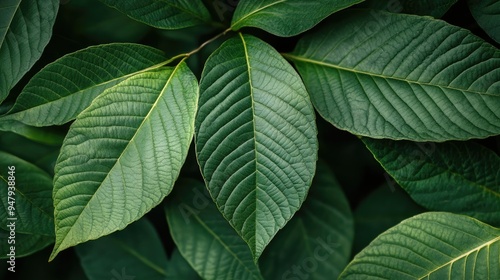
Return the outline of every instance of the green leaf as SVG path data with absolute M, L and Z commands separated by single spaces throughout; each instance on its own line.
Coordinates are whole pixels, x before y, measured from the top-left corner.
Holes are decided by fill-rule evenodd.
M 52 27 L 55 21 L 59 6 L 59 1 L 55 0 L 1 0 L 0 5 L 0 59 L 1 63 L 0 68 L 0 103 L 5 99 L 13 87 L 35 63 L 40 57 L 52 34 Z
M 12 251 L 14 252 L 16 259 L 19 258 L 28 256 L 40 251 L 48 246 L 54 242 L 54 236 L 50 236 L 34 234 L 25 234 L 17 232 L 12 236 L 15 236 L 15 244 L 9 244 L 8 242 L 10 234 L 11 232 L 0 228 L 0 238 L 6 245 L 2 244 L 0 247 L 0 259 L 5 259 L 9 260 L 11 258 L 8 254 L 12 255 Z M 14 246 L 14 250 L 11 250 L 11 246 Z
M 153 225 L 146 219 L 140 219 L 123 230 L 97 240 L 85 243 L 75 247 L 85 273 L 90 280 L 111 279 L 115 278 L 119 275 L 124 275 L 138 279 L 159 280 L 165 279 L 166 275 L 167 261 L 166 253 L 163 248 L 163 245 Z
M 171 257 L 169 260 L 169 264 L 167 270 L 167 278 L 165 279 L 172 280 L 203 280 L 184 258 L 177 249 L 174 249 Z
M 478 279 L 500 279 L 500 230 L 466 216 L 447 213 L 427 213 L 408 219 L 387 231 L 378 237 L 350 263 L 339 279 Z
M 166 209 L 167 218 L 171 234 L 180 252 L 184 257 L 203 279 L 262 279 L 258 268 L 253 261 L 252 255 L 247 245 L 222 216 L 212 202 L 208 193 L 204 192 L 204 186 L 199 182 L 192 180 L 185 180 L 177 187 Z
M 294 61 L 305 83 L 314 104 L 320 115 L 337 127 L 355 134 L 377 138 L 404 139 L 420 141 L 442 141 L 456 139 L 482 138 L 500 133 L 500 81 L 500 50 L 474 36 L 468 31 L 428 17 L 395 14 L 379 11 L 353 10 L 337 14 L 333 21 L 301 39 L 293 53 L 286 56 Z
M 296 35 L 308 30 L 333 13 L 363 1 L 364 0 L 320 0 L 314 1 L 292 0 L 240 0 L 234 13 L 231 26 L 232 30 L 238 30 L 244 27 L 257 27 L 277 36 L 288 37 Z
M 305 279 L 303 275 L 307 275 L 309 279 L 336 279 L 348 263 L 351 256 L 351 248 L 354 237 L 354 224 L 349 204 L 336 179 L 326 165 L 318 164 L 316 175 L 306 200 L 301 208 L 283 230 L 278 233 L 264 252 L 259 262 L 265 279 L 294 279 L 294 277 Z
M 500 157 L 492 151 L 472 142 L 418 143 L 403 141 L 379 140 L 363 138 L 364 142 L 384 168 L 410 195 L 418 203 L 431 210 L 444 211 L 468 215 L 496 226 L 500 225 L 500 172 Z
M 194 117 L 197 105 L 198 91 L 196 79 L 184 62 L 173 68 L 166 68 L 136 75 L 109 89 L 97 98 L 77 119 L 72 125 L 63 145 L 55 168 L 54 189 L 53 195 L 55 208 L 56 242 L 51 259 L 64 249 L 120 230 L 141 217 L 160 202 L 171 190 L 186 157 L 194 131 Z
M 481 28 L 485 30 L 488 35 L 498 43 L 500 43 L 500 24 L 497 23 L 500 21 L 500 2 L 497 0 L 468 0 L 469 7 L 471 12 L 473 16 L 481 27 Z
M 355 226 L 355 236 L 353 248 L 353 253 L 358 253 L 380 234 L 390 228 L 396 225 L 406 219 L 424 212 L 426 210 L 414 202 L 409 195 L 391 181 L 390 184 L 385 184 L 375 190 L 362 200 L 354 212 Z
M 18 121 L 14 120 L 0 119 L 0 131 L 7 133 L 11 132 L 30 140 L 43 144 L 50 145 L 61 145 L 65 136 L 59 131 L 55 131 L 54 129 L 50 129 L 30 126 Z
M 438 18 L 442 17 L 458 0 L 401 0 L 397 1 L 391 0 L 382 1 L 378 0 L 368 0 L 359 5 L 359 7 L 377 9 L 384 10 L 395 13 L 405 13 L 425 16 L 428 15 L 433 17 Z
M 13 120 L 35 126 L 59 125 L 71 121 L 82 111 L 89 106 L 93 99 L 105 90 L 132 76 L 150 69 L 159 67 L 166 59 L 163 53 L 156 49 L 142 45 L 123 43 L 95 46 L 69 54 L 48 65 L 33 77 L 21 93 L 13 107 L 8 114 L 0 118 L 0 127 L 3 122 Z
M 54 237 L 54 225 L 52 195 L 52 178 L 45 172 L 39 168 L 13 155 L 0 151 L 0 188 L 1 190 L 0 195 L 1 203 L 0 220 L 4 221 L 0 226 L 1 229 L 7 230 L 8 218 L 14 218 L 16 232 L 21 233 L 33 234 Z M 13 185 L 15 188 L 15 195 L 7 193 L 8 187 Z M 14 171 L 10 173 L 9 167 L 14 167 Z M 8 209 L 11 205 L 14 209 Z
M 166 29 L 178 29 L 197 25 L 205 23 L 211 20 L 209 12 L 200 0 L 152 0 L 134 1 L 112 0 L 99 0 L 107 5 L 116 9 L 127 15 L 133 19 L 143 23 L 157 28 Z
M 196 120 L 196 148 L 200 167 L 211 195 L 224 216 L 248 244 L 256 260 L 273 237 L 286 223 L 300 207 L 305 198 L 314 174 L 318 146 L 314 111 L 306 91 L 297 73 L 273 48 L 255 37 L 241 34 L 225 42 L 207 61 L 200 84 L 200 105 Z

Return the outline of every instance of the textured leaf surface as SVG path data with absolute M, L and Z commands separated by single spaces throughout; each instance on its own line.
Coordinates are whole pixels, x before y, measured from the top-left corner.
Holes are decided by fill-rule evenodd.
M 260 260 L 261 269 L 266 279 L 291 279 L 304 277 L 299 271 L 307 273 L 308 279 L 336 279 L 348 263 L 351 256 L 351 249 L 354 236 L 354 226 L 353 219 L 348 202 L 335 178 L 326 165 L 318 164 L 317 172 L 307 198 L 302 207 L 282 231 L 278 233 L 264 252 Z M 294 267 L 299 267 L 298 272 Z
M 333 13 L 363 1 L 364 0 L 324 0 L 314 1 L 292 0 L 240 0 L 233 16 L 231 28 L 235 30 L 245 27 L 256 27 L 278 36 L 288 37 L 299 34 L 311 28 Z
M 207 61 L 200 85 L 200 105 L 196 120 L 196 144 L 198 159 L 204 177 L 211 195 L 224 216 L 249 245 L 256 260 L 272 238 L 286 223 L 298 209 L 304 200 L 313 178 L 317 156 L 317 142 L 314 112 L 306 91 L 298 75 L 288 63 L 271 47 L 255 37 L 240 34 L 222 45 Z
M 91 103 L 94 98 L 106 89 L 111 87 L 131 76 L 163 62 L 167 59 L 162 52 L 156 49 L 142 45 L 118 43 L 105 45 L 95 46 L 69 54 L 48 65 L 33 77 L 21 93 L 14 106 L 7 115 L 0 118 L 0 124 L 11 119 L 35 126 L 41 126 L 60 125 L 72 120 Z
M 304 81 L 316 108 L 323 117 L 337 127 L 355 134 L 378 138 L 438 141 L 457 139 L 482 138 L 500 133 L 500 56 L 500 51 L 464 30 L 441 21 L 425 17 L 358 10 L 339 13 L 331 22 L 300 40 L 294 52 L 287 56 L 294 61 Z
M 40 57 L 52 34 L 52 27 L 55 21 L 60 2 L 56 0 L 2 0 L 0 3 L 0 103 L 4 100 L 12 88 L 33 65 Z
M 177 29 L 201 24 L 210 20 L 210 14 L 203 4 L 201 0 L 152 0 L 134 1 L 112 0 L 99 0 L 102 2 L 124 13 L 133 19 L 157 28 L 168 29 Z
M 50 236 L 33 234 L 25 234 L 17 232 L 15 234 L 15 245 L 8 244 L 7 245 L 7 241 L 10 235 L 10 231 L 0 229 L 0 239 L 4 241 L 6 245 L 0 246 L 0 259 L 7 259 L 11 258 L 6 254 L 11 254 L 10 247 L 15 246 L 15 254 L 16 258 L 25 257 L 40 251 L 48 246 L 54 242 L 54 236 Z
M 105 237 L 77 246 L 76 251 L 86 275 L 90 280 L 111 279 L 116 278 L 117 275 L 126 275 L 135 279 L 165 280 L 167 264 L 167 258 L 161 241 L 153 225 L 147 219 L 142 219 L 130 225 L 122 231 L 117 232 Z
M 253 261 L 252 255 L 247 245 L 223 217 L 212 202 L 202 183 L 190 180 L 176 187 L 176 191 L 173 195 L 174 199 L 169 202 L 166 210 L 169 227 L 173 238 L 180 252 L 203 279 L 225 280 L 238 279 L 262 279 L 258 268 Z
M 376 239 L 351 262 L 339 279 L 424 279 L 500 279 L 500 230 L 466 216 L 447 213 L 426 213 L 409 219 L 385 232 Z
M 386 170 L 412 197 L 416 202 L 431 210 L 452 212 L 471 216 L 495 226 L 500 225 L 500 157 L 492 151 L 477 144 L 471 142 L 419 143 L 404 141 L 378 140 L 362 138 L 366 145 Z
M 496 0 L 468 0 L 469 7 L 471 12 L 473 16 L 481 27 L 486 31 L 486 33 L 498 43 L 500 43 L 500 1 Z
M 168 68 L 139 74 L 111 88 L 94 100 L 91 106 L 82 113 L 72 125 L 63 145 L 55 170 L 54 196 L 56 231 L 56 243 L 51 259 L 64 249 L 89 240 L 95 239 L 121 229 L 138 219 L 155 206 L 170 192 L 186 156 L 194 132 L 194 118 L 197 102 L 197 80 L 183 62 L 174 69 Z
M 52 197 L 52 179 L 47 173 L 35 166 L 13 155 L 0 151 L 0 194 L 1 204 L 0 219 L 5 222 L 0 225 L 1 229 L 7 230 L 7 218 L 16 218 L 16 232 L 21 233 L 34 234 L 42 236 L 49 236 L 53 240 L 54 232 L 54 225 Z M 14 206 L 13 215 L 8 215 L 12 212 L 8 210 L 8 187 L 9 177 L 14 180 L 16 189 L 15 194 L 10 196 L 16 200 L 9 200 L 16 203 L 9 206 Z M 8 166 L 15 166 L 15 174 L 8 174 L 9 171 Z
M 395 13 L 404 13 L 420 15 L 424 16 L 428 15 L 433 17 L 438 18 L 442 17 L 458 0 L 401 0 L 397 1 L 391 0 L 382 1 L 378 0 L 368 0 L 359 5 L 362 7 L 385 10 Z
M 356 254 L 364 248 L 380 234 L 404 220 L 411 217 L 422 213 L 426 210 L 414 202 L 408 194 L 393 182 L 391 181 L 392 184 L 385 184 L 375 190 L 361 201 L 354 212 L 355 228 L 355 237 L 353 247 L 353 253 Z

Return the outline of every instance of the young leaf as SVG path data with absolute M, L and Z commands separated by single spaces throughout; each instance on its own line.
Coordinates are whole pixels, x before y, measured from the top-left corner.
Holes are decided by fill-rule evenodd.
M 54 225 L 52 195 L 52 179 L 47 173 L 35 166 L 13 155 L 0 151 L 0 194 L 1 204 L 0 219 L 5 222 L 0 225 L 1 229 L 7 230 L 8 218 L 16 218 L 15 223 L 15 230 L 19 233 L 33 234 L 54 237 Z M 8 193 L 8 187 L 14 185 L 16 194 Z M 14 170 L 7 168 L 12 166 Z M 9 209 L 9 205 L 14 208 Z
M 314 112 L 305 88 L 297 73 L 273 48 L 255 37 L 239 34 L 238 37 L 230 39 L 211 55 L 206 64 L 200 84 L 200 105 L 196 120 L 196 146 L 199 164 L 211 195 L 224 216 L 249 245 L 256 260 L 265 247 L 273 237 L 286 223 L 299 208 L 305 198 L 314 174 L 318 146 Z
M 355 10 L 340 13 L 333 21 L 301 39 L 293 53 L 286 56 L 294 61 L 307 87 L 316 108 L 323 117 L 337 127 L 355 134 L 377 138 L 406 139 L 418 141 L 442 141 L 456 139 L 482 138 L 500 133 L 500 81 L 500 50 L 474 36 L 468 31 L 431 18 L 374 11 Z
M 194 131 L 194 117 L 196 110 L 198 94 L 197 81 L 184 62 L 173 68 L 165 68 L 136 75 L 109 89 L 97 98 L 77 119 L 72 125 L 64 142 L 55 168 L 54 189 L 53 195 L 55 208 L 56 242 L 51 259 L 64 249 L 111 233 L 124 228 L 132 222 L 138 219 L 155 206 L 170 192 L 184 162 Z
M 288 37 L 299 34 L 311 28 L 333 13 L 363 1 L 364 0 L 324 0 L 314 1 L 292 0 L 240 0 L 233 16 L 231 27 L 234 30 L 238 30 L 244 27 L 257 27 L 277 36 Z
M 493 39 L 498 43 L 500 43 L 500 1 L 496 0 L 468 0 L 469 7 L 471 12 L 473 16 L 484 31 Z
M 166 213 L 171 234 L 180 252 L 203 279 L 229 279 L 262 279 L 258 268 L 253 261 L 252 255 L 247 245 L 223 217 L 212 202 L 209 194 L 205 192 L 203 184 L 193 180 L 184 182 L 176 188 L 173 199 L 169 201 Z
M 403 141 L 379 140 L 363 138 L 364 142 L 384 168 L 412 197 L 418 203 L 431 210 L 452 212 L 471 216 L 495 226 L 500 225 L 500 176 L 498 176 L 500 168 L 500 157 L 492 151 L 472 142 L 418 143 Z
M 204 23 L 210 21 L 210 14 L 203 4 L 201 0 L 145 0 L 141 1 L 119 0 L 99 0 L 103 3 L 120 11 L 133 19 L 151 26 L 162 29 L 178 29 L 192 26 Z
M 129 277 L 139 279 L 162 280 L 166 278 L 167 258 L 162 243 L 153 225 L 146 219 L 142 219 L 131 224 L 125 229 L 94 241 L 88 242 L 75 247 L 85 273 L 90 280 L 111 279 L 116 278 L 117 275 L 125 275 Z
M 6 98 L 12 88 L 33 65 L 40 57 L 52 34 L 52 27 L 55 21 L 59 6 L 59 1 L 55 0 L 2 0 L 0 3 L 0 65 L 0 103 Z
M 318 163 L 316 175 L 306 200 L 301 208 L 283 230 L 278 233 L 264 252 L 260 260 L 261 269 L 266 279 L 307 279 L 329 279 L 336 279 L 348 263 L 351 256 L 351 248 L 354 236 L 354 226 L 353 219 L 348 202 L 335 178 L 326 165 Z
M 433 17 L 438 18 L 442 17 L 458 0 L 401 0 L 397 1 L 391 0 L 382 1 L 378 0 L 368 0 L 359 5 L 359 7 L 386 10 L 390 12 L 397 13 L 405 13 L 425 16 L 428 15 Z
M 11 232 L 10 230 L 5 230 L 0 228 L 0 239 L 5 242 L 6 245 L 0 246 L 0 259 L 5 259 L 9 260 L 11 258 L 8 254 L 12 255 L 12 251 L 14 252 L 16 258 L 25 257 L 40 251 L 48 246 L 54 242 L 54 236 L 50 236 L 34 234 L 25 234 L 17 232 L 16 231 L 13 239 L 9 239 Z M 15 244 L 8 244 L 8 240 L 15 240 Z M 14 250 L 11 250 L 11 246 L 15 246 Z
M 466 216 L 447 213 L 426 213 L 411 218 L 392 228 L 375 239 L 370 245 L 357 255 L 341 275 L 339 279 L 414 279 L 500 279 L 500 264 L 499 260 L 500 246 L 500 230 Z
M 7 115 L 0 117 L 0 127 L 3 122 L 13 120 L 35 126 L 46 126 L 63 124 L 72 120 L 91 103 L 94 98 L 105 90 L 134 75 L 145 71 L 149 68 L 157 67 L 167 59 L 161 51 L 147 46 L 124 43 L 117 43 L 90 47 L 65 56 L 48 65 L 33 77 L 23 90 L 12 108 Z

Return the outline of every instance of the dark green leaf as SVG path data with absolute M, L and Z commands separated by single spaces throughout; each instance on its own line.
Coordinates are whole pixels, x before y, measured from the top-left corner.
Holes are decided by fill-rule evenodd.
M 236 279 L 240 280 L 251 279 L 262 279 L 258 268 L 253 261 L 252 255 L 247 245 L 223 217 L 219 212 L 211 200 L 202 183 L 192 180 L 176 185 L 176 191 L 173 195 L 174 199 L 170 200 L 166 212 L 171 234 L 180 252 L 203 279 L 226 280 Z
M 364 142 L 377 159 L 391 176 L 409 193 L 416 202 L 431 210 L 444 211 L 468 215 L 493 225 L 500 225 L 500 157 L 492 151 L 472 142 L 419 143 L 404 141 L 379 140 L 363 138 Z
M 14 241 L 15 239 L 15 244 L 8 244 L 9 237 L 11 232 L 0 228 L 0 240 L 6 243 L 0 246 L 0 259 L 5 259 L 10 260 L 10 256 L 13 250 L 16 258 L 17 259 L 23 257 L 28 256 L 37 252 L 45 248 L 54 242 L 54 236 L 50 236 L 34 234 L 25 234 L 17 232 L 13 236 Z M 12 245 L 15 248 L 11 248 Z
M 359 7 L 377 9 L 384 10 L 395 13 L 404 13 L 420 15 L 424 16 L 428 15 L 437 18 L 441 17 L 448 11 L 450 7 L 454 5 L 458 0 L 391 0 L 387 0 L 383 1 L 379 0 L 368 0 L 359 5 Z
M 10 154 L 0 151 L 0 188 L 1 190 L 0 195 L 1 203 L 0 220 L 4 221 L 0 226 L 1 229 L 7 230 L 7 222 L 9 218 L 14 218 L 16 232 L 21 233 L 33 234 L 54 237 L 54 226 L 52 192 L 52 178 L 45 172 L 32 164 Z M 10 185 L 14 185 L 15 189 L 15 195 L 10 195 L 11 200 L 7 191 Z M 9 173 L 11 165 L 15 169 L 13 173 Z M 8 206 L 13 206 L 15 210 L 9 210 Z
M 500 230 L 466 216 L 447 213 L 425 213 L 407 220 L 385 232 L 374 240 L 369 246 L 356 256 L 343 273 L 339 279 L 396 279 L 400 280 L 429 279 L 500 279 Z
M 52 27 L 55 21 L 60 2 L 56 0 L 1 0 L 0 5 L 0 104 L 6 98 L 12 88 L 33 65 L 40 57 L 45 47 L 49 41 L 52 35 Z
M 72 125 L 63 145 L 55 168 L 54 197 L 56 229 L 56 243 L 51 259 L 64 249 L 108 234 L 124 228 L 130 223 L 138 219 L 164 199 L 170 192 L 184 162 L 194 133 L 194 117 L 197 105 L 198 91 L 196 79 L 184 62 L 173 68 L 165 68 L 136 75 L 109 89 L 97 98 L 77 119 Z
M 93 99 L 105 90 L 132 76 L 150 69 L 159 67 L 167 59 L 161 51 L 147 46 L 123 43 L 95 46 L 69 54 L 48 65 L 33 77 L 18 98 L 14 106 L 7 115 L 0 118 L 0 125 L 5 122 L 13 120 L 35 126 L 46 126 L 63 124 L 74 119 L 82 111 L 89 106 Z
M 184 258 L 176 248 L 172 254 L 171 258 L 169 260 L 169 264 L 167 270 L 167 280 L 203 280 Z
M 161 280 L 166 278 L 167 258 L 161 240 L 152 224 L 147 219 L 142 219 L 128 226 L 123 230 L 102 238 L 82 244 L 76 247 L 76 251 L 79 257 L 85 273 L 90 280 L 95 280 L 120 278 L 116 276 L 127 276 L 136 279 Z
M 374 191 L 362 200 L 354 212 L 355 226 L 355 236 L 353 248 L 353 253 L 357 254 L 380 234 L 390 228 L 396 225 L 406 219 L 421 213 L 425 212 L 425 209 L 415 203 L 410 196 L 392 181 L 390 181 L 389 185 L 385 184 Z
M 498 43 L 500 43 L 500 1 L 496 0 L 468 0 L 469 7 L 472 14 L 480 26 L 485 30 L 488 35 Z
M 210 14 L 203 4 L 201 0 L 144 0 L 140 1 L 126 0 L 100 0 L 101 2 L 122 12 L 132 18 L 136 20 L 154 27 L 164 29 L 177 29 L 196 25 L 210 21 Z
M 500 56 L 500 50 L 474 36 L 468 31 L 428 17 L 387 13 L 382 11 L 353 10 L 337 14 L 331 22 L 300 40 L 294 52 L 286 57 L 294 61 L 306 85 L 316 108 L 323 117 L 337 127 L 355 134 L 377 138 L 404 139 L 419 141 L 440 141 L 458 139 L 482 138 L 500 133 Z
M 224 216 L 249 245 L 256 260 L 263 250 L 280 228 L 282 228 L 298 209 L 304 200 L 314 174 L 318 146 L 314 112 L 305 88 L 297 73 L 273 48 L 255 37 L 240 34 L 238 37 L 228 40 L 209 58 L 205 66 L 200 86 L 200 105 L 196 120 L 196 146 L 199 164 L 211 195 Z
M 322 0 L 314 1 L 292 0 L 241 0 L 238 4 L 237 8 L 233 16 L 231 27 L 234 30 L 238 30 L 244 27 L 256 27 L 278 36 L 287 37 L 293 36 L 301 33 L 311 28 L 333 13 L 363 1 L 364 0 Z
M 278 233 L 264 252 L 260 260 L 260 264 L 264 276 L 268 279 L 286 279 L 303 278 L 305 274 L 308 279 L 336 279 L 348 263 L 351 256 L 351 249 L 354 236 L 354 226 L 353 219 L 348 202 L 335 178 L 326 165 L 318 164 L 317 172 L 307 198 L 301 208 L 283 230 Z

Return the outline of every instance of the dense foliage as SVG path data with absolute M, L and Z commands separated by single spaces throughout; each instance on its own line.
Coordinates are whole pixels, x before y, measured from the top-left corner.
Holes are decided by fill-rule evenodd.
M 114 279 L 500 279 L 500 50 L 500 1 L 328 0 L 143 0 L 58 1 L 54 0 L 0 0 L 0 213 L 1 271 L 9 280 L 13 272 L 23 279 Z

